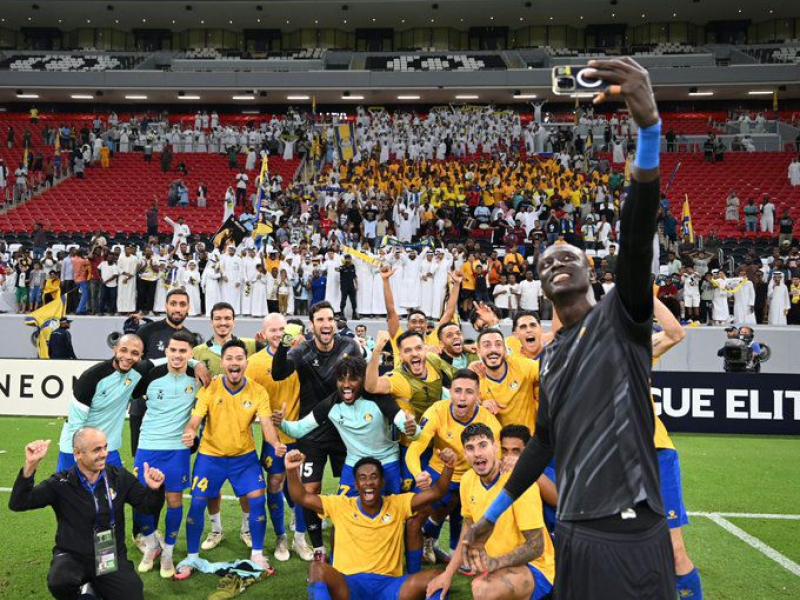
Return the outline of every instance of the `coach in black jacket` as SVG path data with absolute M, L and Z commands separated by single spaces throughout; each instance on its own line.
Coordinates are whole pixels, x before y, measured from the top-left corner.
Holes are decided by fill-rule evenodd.
M 76 467 L 53 475 L 38 485 L 34 485 L 34 474 L 39 464 L 46 454 L 50 441 L 35 440 L 25 447 L 26 461 L 15 482 L 8 506 L 12 511 L 25 511 L 51 506 L 56 514 L 57 530 L 53 558 L 47 580 L 50 593 L 59 600 L 75 600 L 79 595 L 82 584 L 89 583 L 103 598 L 117 600 L 143 600 L 143 585 L 131 562 L 126 559 L 124 505 L 128 503 L 141 513 L 151 514 L 160 509 L 164 501 L 163 472 L 144 464 L 147 488 L 125 469 L 106 465 L 107 450 L 105 433 L 89 426 L 76 431 L 73 439 Z M 116 545 L 116 571 L 97 576 L 95 560 L 95 531 L 114 529 Z

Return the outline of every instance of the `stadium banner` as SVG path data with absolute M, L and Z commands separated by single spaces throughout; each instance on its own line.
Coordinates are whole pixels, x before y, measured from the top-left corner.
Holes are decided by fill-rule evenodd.
M 100 361 L 80 360 L 67 360 L 9 359 L 0 359 L 0 415 L 49 416 L 66 416 L 69 404 L 73 398 L 72 390 L 73 382 L 87 369 Z
M 654 371 L 652 389 L 656 410 L 670 432 L 785 435 L 800 435 L 800 379 L 797 375 L 781 374 L 662 372 Z

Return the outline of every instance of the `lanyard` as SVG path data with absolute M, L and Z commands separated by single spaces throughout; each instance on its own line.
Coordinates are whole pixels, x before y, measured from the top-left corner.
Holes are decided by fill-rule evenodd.
M 95 531 L 100 530 L 100 510 L 97 498 L 93 488 L 85 477 L 76 466 L 75 471 L 84 489 L 89 492 L 94 502 L 95 508 Z M 108 502 L 110 515 L 110 528 L 115 529 L 115 521 L 113 505 L 109 486 L 107 476 L 105 471 L 103 471 L 102 476 L 106 489 L 106 497 Z

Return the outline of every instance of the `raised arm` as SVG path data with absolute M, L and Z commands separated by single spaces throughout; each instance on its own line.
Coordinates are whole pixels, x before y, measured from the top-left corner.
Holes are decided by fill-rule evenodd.
M 635 322 L 643 322 L 652 317 L 653 301 L 650 285 L 650 272 L 653 255 L 652 247 L 660 196 L 659 169 L 659 157 L 661 122 L 647 71 L 628 56 L 619 59 L 589 61 L 589 66 L 595 68 L 597 77 L 610 84 L 606 89 L 595 97 L 594 103 L 598 104 L 611 97 L 621 97 L 626 103 L 633 119 L 639 129 L 630 190 L 620 215 L 620 249 L 616 272 L 616 286 L 621 299 L 628 313 Z
M 364 386 L 367 392 L 374 394 L 387 394 L 391 393 L 391 383 L 388 377 L 379 375 L 379 369 L 382 352 L 389 340 L 389 334 L 385 331 L 379 331 L 375 341 L 375 346 L 367 366 Z
M 439 455 L 444 465 L 441 475 L 434 485 L 414 495 L 411 505 L 412 510 L 416 512 L 420 509 L 440 499 L 447 493 L 453 473 L 456 461 L 456 456 L 453 450 L 449 448 L 442 449 Z
M 393 339 L 400 327 L 400 318 L 396 310 L 393 294 L 390 283 L 390 279 L 395 272 L 395 269 L 391 269 L 387 266 L 381 268 L 380 274 L 382 279 L 383 291 L 387 313 L 387 318 L 388 332 Z
M 272 376 L 275 381 L 281 381 L 289 378 L 295 372 L 296 368 L 294 363 L 288 356 L 289 349 L 292 339 L 285 343 L 283 339 L 274 353 L 272 367 Z
M 22 511 L 38 509 L 54 504 L 57 498 L 55 488 L 56 482 L 51 479 L 46 480 L 38 485 L 34 485 L 34 476 L 39 464 L 46 454 L 50 444 L 50 440 L 37 440 L 28 444 L 25 449 L 25 464 L 15 480 L 9 500 L 9 509 L 13 511 Z

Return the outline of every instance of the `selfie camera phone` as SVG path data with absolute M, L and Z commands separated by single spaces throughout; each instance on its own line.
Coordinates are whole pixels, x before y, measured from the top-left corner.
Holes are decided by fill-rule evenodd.
M 601 79 L 592 78 L 591 76 L 595 70 L 587 66 L 557 66 L 552 69 L 552 92 L 558 95 L 583 96 L 588 97 L 593 96 L 605 88 L 605 82 Z

